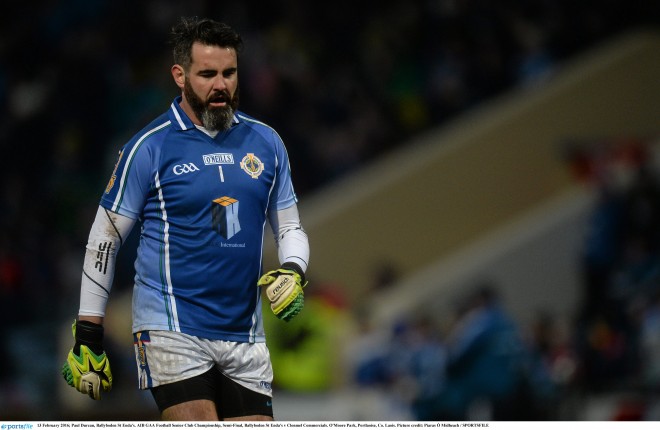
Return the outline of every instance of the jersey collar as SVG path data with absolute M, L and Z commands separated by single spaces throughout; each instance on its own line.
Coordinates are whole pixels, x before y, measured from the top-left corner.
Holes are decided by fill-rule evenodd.
M 182 130 L 186 130 L 195 129 L 195 125 L 192 121 L 183 110 L 180 105 L 182 100 L 182 96 L 177 96 L 172 103 L 168 112 L 168 115 L 172 123 L 176 129 Z M 235 125 L 239 123 L 239 117 L 235 113 L 233 123 Z

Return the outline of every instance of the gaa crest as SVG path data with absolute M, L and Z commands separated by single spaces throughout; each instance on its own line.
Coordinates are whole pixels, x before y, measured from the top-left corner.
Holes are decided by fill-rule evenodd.
M 244 171 L 254 179 L 257 179 L 264 170 L 264 166 L 261 160 L 252 153 L 249 153 L 241 160 L 240 165 L 241 169 Z

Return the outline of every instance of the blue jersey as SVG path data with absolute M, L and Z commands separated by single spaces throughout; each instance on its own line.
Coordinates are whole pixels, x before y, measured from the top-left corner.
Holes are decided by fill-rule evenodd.
M 178 331 L 205 338 L 244 342 L 265 342 L 261 310 L 261 296 L 257 281 L 261 273 L 263 242 L 268 211 L 284 209 L 296 203 L 286 150 L 280 138 L 272 128 L 239 112 L 230 128 L 213 138 L 198 129 L 179 106 L 181 98 L 177 97 L 168 110 L 136 135 L 123 147 L 111 178 L 101 200 L 101 206 L 118 213 L 142 221 L 141 232 L 135 267 L 136 271 L 133 299 L 133 331 L 154 330 Z

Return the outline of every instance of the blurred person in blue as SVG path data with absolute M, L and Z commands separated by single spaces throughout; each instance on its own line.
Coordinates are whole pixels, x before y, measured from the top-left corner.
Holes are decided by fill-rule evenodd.
M 459 310 L 460 314 L 446 340 L 446 368 L 444 389 L 437 398 L 433 419 L 463 420 L 468 419 L 506 420 L 526 419 L 528 410 L 525 401 L 530 400 L 525 394 L 529 353 L 517 325 L 500 303 L 496 289 L 487 283 L 479 286 L 468 298 Z
M 376 396 L 377 406 L 372 408 L 380 419 L 395 420 L 413 419 L 422 421 L 435 419 L 435 403 L 444 386 L 444 379 L 446 354 L 443 342 L 433 317 L 423 312 L 417 311 L 415 315 L 397 320 L 388 331 L 375 330 L 368 318 L 360 318 L 363 334 L 351 348 L 352 358 L 349 365 L 354 383 L 362 399 Z
M 434 409 L 433 400 L 444 388 L 446 373 L 446 357 L 447 353 L 444 341 L 433 319 L 428 316 L 423 316 L 417 320 L 412 328 L 413 334 L 409 342 L 411 353 L 409 367 L 410 374 L 414 383 L 414 393 L 411 400 L 411 409 L 413 416 L 418 420 L 434 420 Z
M 164 420 L 272 420 L 272 365 L 264 331 L 261 301 L 263 289 L 276 316 L 287 322 L 300 312 L 304 304 L 303 290 L 309 255 L 309 241 L 300 221 L 286 149 L 279 135 L 269 126 L 239 111 L 238 59 L 243 40 L 235 30 L 223 23 L 197 17 L 181 19 L 171 30 L 174 62 L 170 72 L 181 92 L 164 113 L 135 135 L 121 150 L 89 234 L 84 261 L 78 317 L 72 326 L 75 342 L 61 371 L 69 385 L 97 400 L 112 387 L 112 372 L 103 345 L 103 320 L 114 277 L 116 253 L 136 223 L 141 223 L 134 278 L 132 326 L 140 389 L 150 390 Z M 268 221 L 274 234 L 281 267 L 263 274 L 262 264 L 264 236 Z

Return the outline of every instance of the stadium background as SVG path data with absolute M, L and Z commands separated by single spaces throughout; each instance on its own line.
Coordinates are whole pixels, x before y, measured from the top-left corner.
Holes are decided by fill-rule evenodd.
M 58 370 L 70 345 L 70 321 L 76 313 L 83 245 L 118 147 L 146 121 L 163 111 L 177 91 L 169 78 L 170 55 L 164 41 L 170 24 L 180 15 L 204 15 L 228 21 L 244 35 L 246 46 L 241 65 L 241 109 L 277 128 L 288 146 L 303 218 L 312 243 L 311 288 L 304 318 L 287 328 L 270 320 L 279 419 L 416 419 L 410 405 L 426 390 L 439 390 L 447 377 L 441 361 L 459 311 L 484 280 L 497 289 L 546 377 L 531 386 L 546 407 L 533 409 L 533 419 L 658 419 L 658 344 L 656 254 L 648 251 L 642 265 L 628 259 L 642 252 L 626 241 L 614 248 L 627 250 L 603 272 L 594 269 L 591 249 L 606 250 L 607 236 L 593 246 L 589 233 L 611 214 L 600 198 L 605 186 L 617 185 L 626 202 L 643 200 L 645 221 L 631 226 L 640 238 L 655 233 L 654 183 L 637 192 L 633 179 L 647 161 L 653 175 L 659 122 L 659 7 L 650 2 L 432 0 L 404 2 L 256 2 L 163 1 L 121 2 L 69 0 L 4 5 L 0 24 L 0 138 L 5 160 L 1 174 L 2 236 L 0 247 L 0 419 L 150 419 L 156 415 L 150 398 L 136 391 L 128 325 L 132 263 L 131 242 L 121 252 L 108 321 L 108 338 L 116 382 L 114 390 L 97 404 L 75 394 L 62 381 Z M 600 276 L 602 295 L 611 298 L 618 317 L 593 319 L 588 282 Z M 470 408 L 470 418 L 490 417 L 491 405 L 478 398 Z M 414 356 L 426 358 L 426 368 L 410 367 Z

